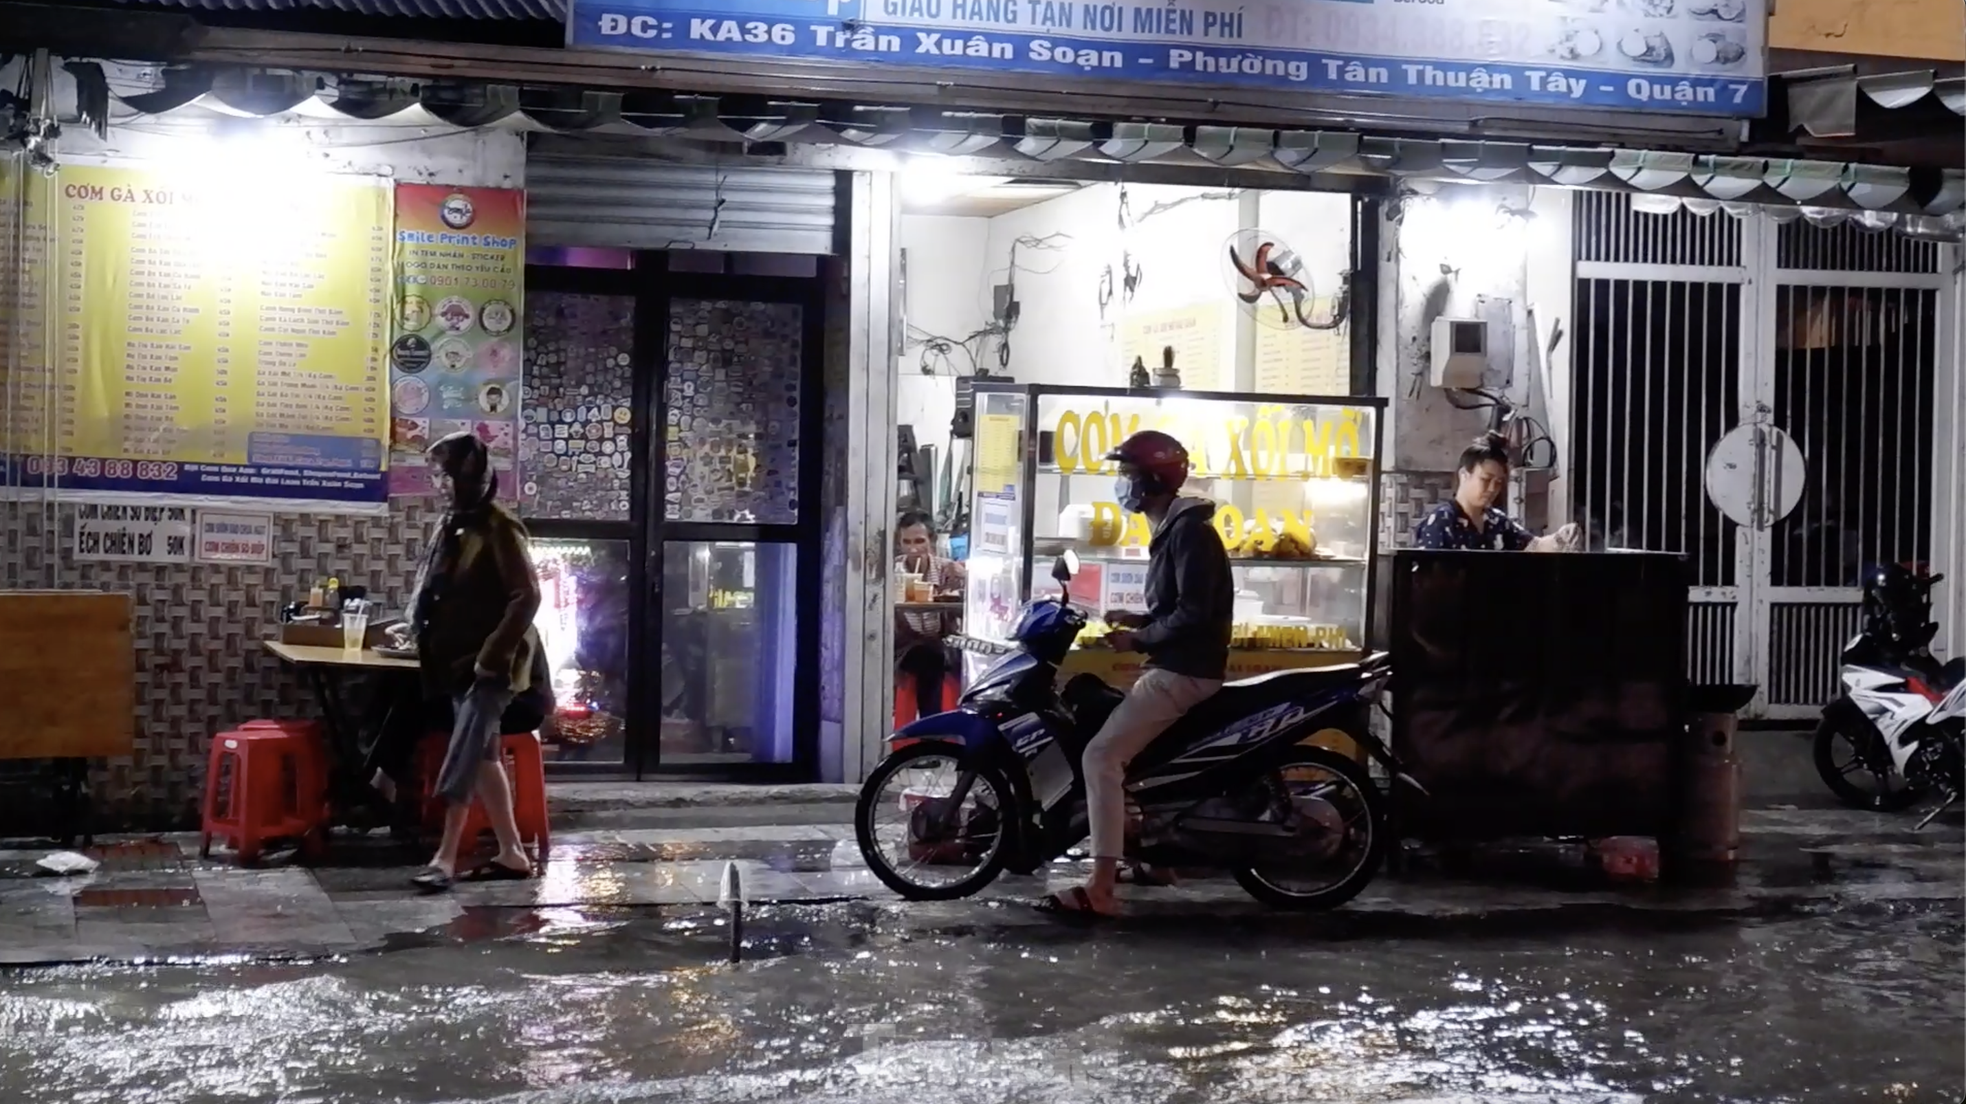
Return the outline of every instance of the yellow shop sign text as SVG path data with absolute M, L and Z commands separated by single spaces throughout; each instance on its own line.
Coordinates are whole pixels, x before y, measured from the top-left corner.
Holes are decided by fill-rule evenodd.
M 1252 555 L 1270 551 L 1282 537 L 1294 537 L 1306 552 L 1315 548 L 1314 511 L 1284 512 L 1274 515 L 1263 509 L 1256 509 L 1252 527 L 1241 510 L 1230 504 L 1218 504 L 1213 522 L 1229 553 Z M 1126 514 L 1117 503 L 1093 502 L 1089 537 L 1092 545 L 1102 547 L 1145 547 L 1150 543 L 1151 531 L 1147 518 L 1141 514 Z
M 1164 412 L 1150 421 L 1137 414 L 1063 411 L 1053 426 L 1053 459 L 1060 474 L 1106 474 L 1115 466 L 1104 457 L 1114 447 L 1145 427 L 1172 434 L 1189 449 L 1197 477 L 1244 479 L 1312 479 L 1333 475 L 1333 458 L 1363 456 L 1362 437 L 1363 410 L 1337 407 L 1310 418 L 1295 417 L 1283 407 L 1259 408 L 1256 417 L 1236 416 L 1216 421 Z

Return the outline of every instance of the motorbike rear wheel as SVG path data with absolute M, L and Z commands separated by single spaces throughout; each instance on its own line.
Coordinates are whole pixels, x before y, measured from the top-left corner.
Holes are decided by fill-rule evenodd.
M 884 759 L 864 783 L 855 810 L 856 843 L 870 869 L 879 880 L 907 900 L 942 901 L 969 897 L 993 882 L 1005 868 L 1014 840 L 1015 797 L 1007 779 L 994 767 L 977 767 L 971 754 L 958 745 L 926 741 L 903 748 Z M 946 761 L 951 778 L 937 778 L 927 783 L 934 789 L 955 782 L 963 773 L 975 772 L 960 807 L 948 812 L 958 821 L 951 834 L 918 839 L 918 829 L 928 825 L 936 795 L 918 795 L 919 804 L 896 824 L 881 821 L 888 802 L 888 786 L 901 771 L 927 769 L 930 760 Z M 964 858 L 972 845 L 971 825 L 995 822 L 982 854 L 966 865 L 945 861 L 951 851 Z M 898 864 L 885 845 L 899 842 L 909 857 L 905 864 Z M 951 881 L 936 881 L 920 875 L 931 872 L 952 873 Z M 905 807 L 912 789 L 905 789 L 897 800 Z
M 1350 795 L 1344 801 L 1357 806 L 1354 816 L 1345 822 L 1347 842 L 1359 831 L 1367 833 L 1355 866 L 1336 881 L 1322 883 L 1313 888 L 1294 887 L 1284 882 L 1285 872 L 1258 867 L 1237 868 L 1231 873 L 1248 894 L 1271 907 L 1299 910 L 1333 909 L 1356 897 L 1375 876 L 1384 860 L 1388 831 L 1386 800 L 1364 767 L 1337 752 L 1316 746 L 1298 745 L 1277 768 L 1290 790 L 1289 774 L 1308 768 L 1327 777 L 1321 787 L 1337 797 L 1336 786 Z
M 1819 775 L 1830 790 L 1845 804 L 1855 808 L 1877 811 L 1895 811 L 1907 807 L 1918 798 L 1919 789 L 1888 767 L 1881 775 L 1874 768 L 1874 760 L 1880 756 L 1888 762 L 1889 750 L 1874 745 L 1881 739 L 1871 727 L 1838 716 L 1833 709 L 1819 723 L 1813 739 L 1813 758 Z M 1869 787 L 1853 780 L 1853 775 L 1868 781 Z

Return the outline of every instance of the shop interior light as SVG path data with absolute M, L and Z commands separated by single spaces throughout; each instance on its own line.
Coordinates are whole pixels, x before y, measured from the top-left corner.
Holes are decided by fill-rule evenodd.
M 909 158 L 904 164 L 899 175 L 902 198 L 905 204 L 914 207 L 934 207 L 955 199 L 991 189 L 1007 182 L 1008 178 L 968 174 L 959 171 L 949 159 L 932 155 L 917 155 Z
M 1454 273 L 1520 263 L 1528 251 L 1548 237 L 1548 229 L 1527 205 L 1496 200 L 1491 193 L 1477 192 L 1457 196 L 1450 188 L 1433 197 L 1408 196 L 1401 222 L 1401 234 L 1411 234 L 1420 248 L 1439 251 L 1445 270 Z
M 192 209 L 205 247 L 222 255 L 274 255 L 293 248 L 318 230 L 316 226 L 294 212 L 307 210 L 311 193 L 331 183 L 318 165 L 307 162 L 298 134 L 263 124 L 254 128 L 175 134 L 159 147 L 160 172 L 171 188 L 197 200 Z

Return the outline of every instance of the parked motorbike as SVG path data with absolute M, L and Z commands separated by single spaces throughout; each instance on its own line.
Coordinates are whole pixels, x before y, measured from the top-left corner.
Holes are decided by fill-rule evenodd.
M 1820 776 L 1839 799 L 1855 807 L 1879 810 L 1902 809 L 1927 796 L 1937 796 L 1937 805 L 1917 827 L 1922 827 L 1966 793 L 1966 753 L 1962 752 L 1962 726 L 1966 726 L 1966 656 L 1941 665 L 1928 649 L 1939 626 L 1930 620 L 1932 590 L 1945 576 L 1925 576 L 1893 564 L 1866 572 L 1862 632 L 1845 646 L 1840 673 L 1844 694 L 1825 708 L 1814 738 L 1814 760 Z
M 1391 673 L 1387 657 L 1379 653 L 1358 664 L 1278 673 L 1226 685 L 1138 754 L 1128 770 L 1128 858 L 1157 866 L 1227 868 L 1249 894 L 1275 907 L 1334 908 L 1358 894 L 1375 875 L 1389 846 L 1385 794 L 1363 766 L 1338 752 L 1304 742 L 1322 730 L 1337 729 L 1382 765 L 1390 778 L 1420 789 L 1367 724 L 1370 707 Z M 1026 604 L 1009 636 L 1015 645 L 967 689 L 954 710 L 918 720 L 890 736 L 891 751 L 863 785 L 856 811 L 857 842 L 870 868 L 883 883 L 910 900 L 947 900 L 978 893 L 1006 870 L 1031 875 L 1086 837 L 1088 827 L 1081 753 L 1124 695 L 1093 675 L 1079 675 L 1057 691 L 1058 668 L 1088 621 L 1068 596 L 1077 558 L 1068 552 L 1053 567 L 1062 593 Z

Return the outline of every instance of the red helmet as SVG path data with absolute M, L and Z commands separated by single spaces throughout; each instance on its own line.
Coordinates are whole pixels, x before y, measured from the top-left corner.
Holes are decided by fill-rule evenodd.
M 1174 494 L 1183 486 L 1190 472 L 1190 456 L 1184 446 L 1174 436 L 1155 430 L 1146 430 L 1134 434 L 1109 453 L 1104 459 L 1132 466 L 1156 486 L 1144 489 L 1149 493 Z

